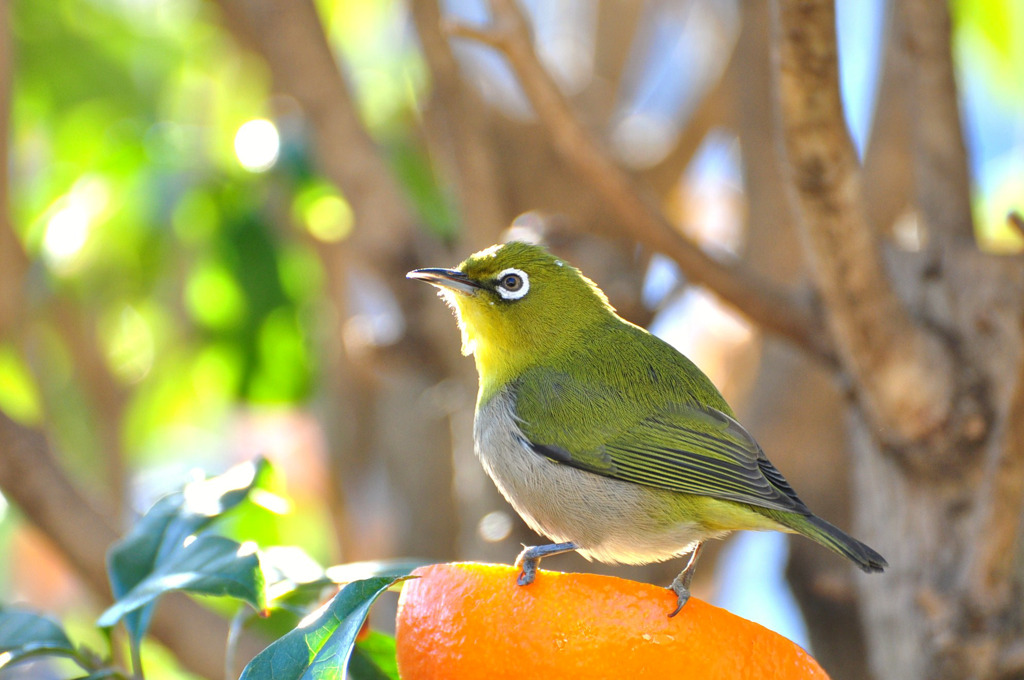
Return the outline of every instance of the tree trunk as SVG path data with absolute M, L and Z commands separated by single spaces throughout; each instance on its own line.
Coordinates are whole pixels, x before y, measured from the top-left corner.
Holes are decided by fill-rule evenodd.
M 761 338 L 760 368 L 750 396 L 738 405 L 741 419 L 804 500 L 820 516 L 841 527 L 849 528 L 850 502 L 848 455 L 842 432 L 842 400 L 830 373 L 777 337 L 767 336 Z M 765 2 L 742 3 L 742 27 L 737 43 L 740 79 L 733 98 L 739 115 L 739 132 L 749 216 L 744 260 L 755 270 L 790 285 L 809 285 L 807 265 L 802 259 L 792 208 L 785 196 L 785 183 L 779 171 L 779 129 L 772 116 L 764 114 L 764 103 L 772 98 L 771 31 L 771 7 Z M 794 538 L 789 543 L 788 581 L 804 615 L 814 656 L 834 680 L 860 680 L 868 676 L 866 644 L 861 629 L 851 567 L 811 542 Z
M 962 144 L 939 137 L 961 134 L 947 98 L 956 96 L 948 60 L 949 18 L 907 24 L 918 46 L 912 65 L 917 97 L 934 105 L 914 112 L 921 132 L 914 137 L 917 209 L 926 231 L 926 248 L 920 253 L 889 252 L 869 226 L 860 200 L 862 182 L 839 105 L 834 6 L 827 0 L 779 0 L 776 21 L 778 99 L 787 155 L 784 170 L 838 357 L 837 376 L 850 385 L 847 421 L 853 450 L 855 532 L 887 557 L 891 566 L 883 576 L 859 576 L 872 669 L 878 678 L 1002 678 L 1024 674 L 1019 651 L 1022 629 L 1015 551 L 1024 497 L 1024 387 L 1021 362 L 1024 268 L 1018 258 L 999 258 L 979 253 L 965 235 L 972 233 L 969 211 L 963 209 L 968 190 Z M 945 4 L 908 1 L 904 11 L 945 13 Z M 937 157 L 941 167 L 962 169 L 941 177 L 945 189 L 940 199 L 933 189 Z

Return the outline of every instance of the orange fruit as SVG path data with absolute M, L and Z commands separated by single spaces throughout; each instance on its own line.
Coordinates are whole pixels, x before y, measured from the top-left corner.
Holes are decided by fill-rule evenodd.
M 827 675 L 805 651 L 789 640 L 757 624 L 692 597 L 677 617 L 668 618 L 677 601 L 669 589 L 607 576 L 539 571 L 533 585 L 518 587 L 516 567 L 474 563 L 434 564 L 413 571 L 418 578 L 405 582 L 399 602 L 396 633 L 398 670 L 402 680 L 490 680 L 534 678 L 590 679 L 697 678 L 704 680 L 747 678 L 826 679 Z

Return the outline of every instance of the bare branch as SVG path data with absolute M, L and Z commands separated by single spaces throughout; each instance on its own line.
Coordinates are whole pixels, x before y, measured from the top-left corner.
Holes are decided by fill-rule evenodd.
M 1014 210 L 1007 213 L 1007 221 L 1011 227 L 1015 229 L 1019 236 L 1024 237 L 1024 216 L 1022 216 L 1020 212 Z
M 993 454 L 985 472 L 985 481 L 980 487 L 978 502 L 980 520 L 975 534 L 978 539 L 968 574 L 969 601 L 984 614 L 997 614 L 1012 603 L 1014 581 L 1012 577 L 1018 552 L 1016 548 L 1024 515 L 1024 354 L 1019 361 L 1015 391 L 1005 420 L 1006 430 L 1002 441 L 994 443 Z
M 104 470 L 110 496 L 114 501 L 114 514 L 120 516 L 121 503 L 125 496 L 125 470 L 120 428 L 125 396 L 123 390 L 109 370 L 94 336 L 82 328 L 80 315 L 75 315 L 66 303 L 58 302 L 53 309 L 60 317 L 54 325 L 65 338 L 67 348 L 75 358 L 74 365 L 84 378 L 80 385 L 91 395 L 100 435 Z M 28 330 L 29 313 L 25 288 L 30 262 L 14 229 L 9 210 L 8 186 L 9 121 L 11 86 L 11 61 L 8 19 L 8 3 L 0 0 L 0 341 L 21 342 Z
M 785 285 L 813 286 L 808 264 L 802 255 L 800 239 L 793 207 L 786 194 L 787 182 L 779 171 L 783 151 L 781 147 L 781 132 L 773 116 L 766 113 L 774 97 L 772 57 L 772 8 L 769 2 L 746 2 L 740 4 L 740 30 L 735 46 L 736 76 L 729 107 L 734 110 L 743 178 L 744 197 L 747 207 L 745 219 L 744 262 L 750 269 Z
M 127 391 L 110 369 L 94 328 L 90 327 L 88 316 L 64 298 L 55 298 L 48 310 L 52 319 L 52 324 L 72 358 L 79 385 L 89 398 L 90 410 L 102 457 L 103 479 L 110 501 L 113 516 L 122 517 L 128 490 L 128 470 L 126 465 L 122 437 L 123 418 L 129 395 Z M 37 376 L 47 368 L 37 364 L 34 368 Z M 33 340 L 29 339 L 25 344 L 29 346 Z
M 24 276 L 29 264 L 19 239 L 15 233 L 10 218 L 8 189 L 9 183 L 8 171 L 9 165 L 9 132 L 12 75 L 11 42 L 9 32 L 9 6 L 5 0 L 0 0 L 0 338 L 12 336 L 15 327 L 19 325 L 24 313 L 24 295 L 23 288 Z
M 311 123 L 316 138 L 317 160 L 328 177 L 337 184 L 352 206 L 357 226 L 352 238 L 366 257 L 390 257 L 415 230 L 415 219 L 401 190 L 362 123 L 357 107 L 327 40 L 313 0 L 217 0 L 233 32 L 250 44 L 265 58 L 278 88 L 296 98 Z
M 876 237 L 867 225 L 861 203 L 861 184 L 857 157 L 844 122 L 839 90 L 834 6 L 831 0 L 779 0 L 776 18 L 779 98 L 787 159 L 785 168 L 814 273 L 826 307 L 828 321 L 843 363 L 855 377 L 874 423 L 886 429 L 882 437 L 891 441 L 917 440 L 935 431 L 949 417 L 953 385 L 951 360 L 938 340 L 915 325 L 893 290 L 885 272 Z
M 581 124 L 533 50 L 527 23 L 514 0 L 493 0 L 494 22 L 492 27 L 482 29 L 461 24 L 449 27 L 452 34 L 487 44 L 502 52 L 516 72 L 520 83 L 562 158 L 591 183 L 635 238 L 648 246 L 673 258 L 693 281 L 703 284 L 764 328 L 789 339 L 818 357 L 827 356 L 829 351 L 808 307 L 743 269 L 727 266 L 712 258 L 676 230 L 665 218 L 652 198 L 636 184 L 632 178 L 617 165 L 594 137 Z
M 347 197 L 355 215 L 353 235 L 334 247 L 317 248 L 332 285 L 329 292 L 341 323 L 352 315 L 350 285 L 374 286 L 392 296 L 404 314 L 406 330 L 399 342 L 388 347 L 355 347 L 347 343 L 337 346 L 339 365 L 329 360 L 344 390 L 337 390 L 333 412 L 345 414 L 323 422 L 331 440 L 332 472 L 358 470 L 380 440 L 371 436 L 375 420 L 362 414 L 378 415 L 385 404 L 398 404 L 392 391 L 405 389 L 394 373 L 410 379 L 444 365 L 441 358 L 447 356 L 435 337 L 421 333 L 424 291 L 406 283 L 404 276 L 434 244 L 417 226 L 417 217 L 361 119 L 355 101 L 327 38 L 313 0 L 218 0 L 230 28 L 265 58 L 278 89 L 298 100 L 310 124 L 319 166 Z M 359 481 L 350 474 L 330 484 L 332 513 L 345 556 L 358 555 L 363 548 L 353 540 L 357 535 L 349 526 L 351 505 L 341 494 Z M 437 535 L 438 550 L 454 542 L 455 524 L 439 518 L 450 509 L 450 497 L 432 494 L 437 503 L 422 518 Z M 441 438 L 421 448 L 418 460 L 439 475 L 450 469 L 450 452 Z M 349 407 L 348 400 L 360 400 L 357 406 Z
M 109 600 L 110 594 L 105 568 L 105 552 L 119 536 L 109 515 L 90 503 L 64 474 L 42 434 L 19 425 L 0 412 L 0 489 L 16 504 L 29 520 L 47 536 L 92 590 Z M 182 596 L 169 596 L 161 599 L 151 629 L 155 637 L 170 649 L 187 669 L 213 680 L 223 676 L 225 645 L 229 623 L 209 610 Z M 265 642 L 245 634 L 239 648 L 238 659 L 247 660 L 259 652 Z
M 352 252 L 379 264 L 395 259 L 395 250 L 410 240 L 414 222 L 403 195 L 362 123 L 355 103 L 329 45 L 312 0 L 217 0 L 234 35 L 261 54 L 270 68 L 276 86 L 297 100 L 312 127 L 318 163 L 325 174 L 337 185 L 352 206 L 356 225 L 353 235 L 339 247 L 318 249 L 326 271 L 347 271 Z M 351 541 L 347 501 L 339 474 L 332 474 L 328 499 L 342 553 L 347 556 L 357 553 Z M 327 429 L 330 436 L 348 424 L 358 432 L 346 432 L 346 446 L 330 446 L 332 472 L 352 464 L 354 442 L 364 441 L 357 430 L 367 425 L 365 420 L 346 423 L 330 421 Z M 347 317 L 347 289 L 343 276 L 332 277 L 338 286 L 330 291 L 341 321 Z M 346 364 L 335 369 L 335 378 L 353 374 Z M 373 391 L 361 392 L 362 405 L 374 403 Z M 341 346 L 339 361 L 350 361 Z
M 951 25 L 948 0 L 899 0 L 893 9 L 903 14 L 901 22 L 905 47 L 910 57 L 911 116 L 913 121 L 913 154 L 916 179 L 917 207 L 932 238 L 929 242 L 936 248 L 948 247 L 954 241 L 972 243 L 974 239 L 967 154 L 963 139 L 951 47 Z
M 512 47 L 514 43 L 514 37 L 509 30 L 499 31 L 489 27 L 481 27 L 459 21 L 445 21 L 444 26 L 445 32 L 455 37 L 459 37 L 486 45 L 502 53 L 507 53 Z
M 412 0 L 411 11 L 424 55 L 433 77 L 432 97 L 425 118 L 428 130 L 435 129 L 451 149 L 453 174 L 458 178 L 454 184 L 458 192 L 469 249 L 477 250 L 493 244 L 511 219 L 503 209 L 497 163 L 493 145 L 489 143 L 486 117 L 482 103 L 464 84 L 455 58 L 442 28 L 441 12 L 437 0 Z
M 884 40 L 882 69 L 869 137 L 864 155 L 863 182 L 863 204 L 869 226 L 882 236 L 890 234 L 895 223 L 912 202 L 913 174 L 910 139 L 912 135 L 909 102 L 910 77 L 907 55 L 903 49 L 902 14 L 897 7 L 890 6 Z
M 644 40 L 650 28 L 644 24 L 651 8 L 647 2 L 619 2 L 615 0 L 598 0 L 596 12 L 595 43 L 599 46 L 594 55 L 594 79 L 588 87 L 613 88 L 620 92 L 628 69 L 632 64 L 631 58 L 638 40 Z M 607 104 L 599 119 L 606 120 L 616 109 L 617 100 L 613 97 L 603 97 Z

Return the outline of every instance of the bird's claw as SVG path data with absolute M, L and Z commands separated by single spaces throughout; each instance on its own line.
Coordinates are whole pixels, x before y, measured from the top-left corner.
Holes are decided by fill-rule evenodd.
M 531 584 L 535 579 L 538 566 L 539 558 L 527 556 L 532 547 L 524 547 L 524 550 L 516 557 L 515 566 L 522 568 L 517 579 L 517 585 L 522 586 Z
M 677 595 L 677 606 L 669 615 L 670 618 L 678 614 L 687 602 L 690 597 L 690 587 L 697 562 L 704 543 L 698 543 L 694 546 L 686 565 L 673 581 L 669 588 Z
M 537 546 L 524 546 L 523 551 L 516 557 L 515 567 L 521 567 L 521 572 L 516 583 L 521 586 L 529 585 L 534 581 L 540 560 L 544 557 L 563 553 L 579 549 L 577 544 L 570 542 Z
M 689 589 L 681 584 L 674 583 L 668 588 L 675 593 L 677 597 L 677 606 L 668 616 L 671 618 L 677 615 L 682 609 L 687 602 L 690 596 Z
M 523 567 L 517 579 L 517 585 L 524 586 L 531 584 L 535 580 L 536 574 L 536 564 L 532 562 L 522 566 Z

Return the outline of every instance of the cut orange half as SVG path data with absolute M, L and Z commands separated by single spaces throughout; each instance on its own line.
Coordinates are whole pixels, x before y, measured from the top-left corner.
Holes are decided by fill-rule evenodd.
M 793 642 L 765 628 L 692 597 L 679 614 L 669 619 L 677 598 L 668 589 L 607 576 L 539 571 L 534 583 L 522 588 L 515 583 L 519 571 L 512 566 L 469 563 L 431 565 L 412 572 L 419 577 L 405 583 L 399 603 L 396 637 L 399 672 L 403 680 L 498 680 L 600 678 L 635 680 L 642 678 L 699 678 L 703 680 L 750 678 L 789 680 L 828 678 L 815 660 Z

